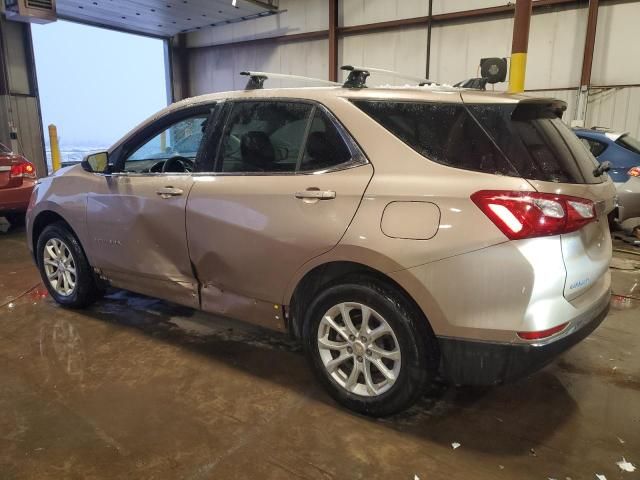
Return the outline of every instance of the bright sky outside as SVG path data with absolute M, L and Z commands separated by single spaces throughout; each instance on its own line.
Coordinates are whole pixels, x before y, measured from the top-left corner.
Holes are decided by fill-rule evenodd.
M 48 124 L 54 123 L 58 128 L 61 147 L 75 146 L 89 149 L 109 146 L 137 124 L 167 105 L 164 58 L 164 46 L 162 40 L 129 34 L 63 21 L 59 21 L 45 25 L 32 25 L 34 47 L 45 136 Z

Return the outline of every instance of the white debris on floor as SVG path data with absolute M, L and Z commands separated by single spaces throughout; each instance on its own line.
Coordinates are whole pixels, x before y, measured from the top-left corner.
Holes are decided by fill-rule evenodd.
M 596 474 L 597 479 L 600 480 L 607 480 L 605 475 L 600 474 Z
M 623 471 L 630 472 L 634 472 L 636 469 L 635 465 L 629 462 L 623 457 L 622 460 L 616 463 L 621 470 Z
M 461 445 L 461 444 L 457 442 L 453 442 L 451 445 L 452 449 L 454 449 L 454 450 L 460 447 Z

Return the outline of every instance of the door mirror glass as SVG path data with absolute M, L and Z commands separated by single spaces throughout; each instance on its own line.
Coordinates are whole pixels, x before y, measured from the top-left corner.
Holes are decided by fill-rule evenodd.
M 87 171 L 95 173 L 105 173 L 108 168 L 108 152 L 98 152 L 86 156 L 82 163 L 82 167 Z

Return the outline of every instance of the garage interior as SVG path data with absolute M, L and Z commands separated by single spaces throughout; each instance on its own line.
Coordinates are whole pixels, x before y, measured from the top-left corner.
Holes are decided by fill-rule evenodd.
M 539 372 L 517 383 L 490 388 L 456 387 L 437 382 L 411 410 L 380 420 L 356 415 L 336 405 L 311 376 L 299 344 L 287 336 L 117 289 L 87 310 L 62 309 L 50 299 L 26 245 L 25 229 L 0 220 L 0 453 L 0 478 L 270 478 L 527 479 L 636 478 L 640 472 L 624 471 L 616 464 L 623 458 L 640 466 L 640 246 L 617 239 L 613 243 L 611 310 L 606 320 L 591 336 Z M 6 0 L 0 24 L 0 142 L 32 161 L 40 177 L 53 173 L 45 154 L 46 126 L 42 125 L 30 24 L 64 20 L 165 39 L 167 96 L 174 101 L 209 93 L 244 89 L 247 80 L 240 71 L 272 72 L 345 82 L 342 65 L 361 65 L 390 70 L 451 85 L 478 76 L 482 58 L 512 56 L 515 4 L 501 0 L 135 0 L 25 2 L 50 5 L 49 11 L 17 10 L 16 2 Z M 640 46 L 634 35 L 640 12 L 639 0 L 537 0 L 532 2 L 526 61 L 525 94 L 561 99 L 568 105 L 561 120 L 574 127 L 604 127 L 640 138 Z M 404 85 L 404 80 L 391 74 L 370 77 L 369 85 Z M 294 86 L 288 79 L 271 79 L 266 87 Z M 507 91 L 507 81 L 486 88 Z

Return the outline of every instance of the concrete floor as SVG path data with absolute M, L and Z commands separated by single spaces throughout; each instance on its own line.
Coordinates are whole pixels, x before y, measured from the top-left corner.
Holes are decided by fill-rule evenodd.
M 419 479 L 594 479 L 597 472 L 610 480 L 640 478 L 640 471 L 624 474 L 615 463 L 624 457 L 640 467 L 640 301 L 612 296 L 613 309 L 604 324 L 588 339 L 541 372 L 515 385 L 485 389 L 434 387 L 414 409 L 393 418 L 378 421 L 357 416 L 337 407 L 314 381 L 298 347 L 287 338 L 144 297 L 117 291 L 88 311 L 71 311 L 60 308 L 47 296 L 25 246 L 23 229 L 0 234 L 0 479 L 46 478 L 327 479 L 358 478 Z M 640 298 L 640 257 L 616 254 L 613 272 L 615 293 Z M 462 444 L 454 451 L 451 442 Z

